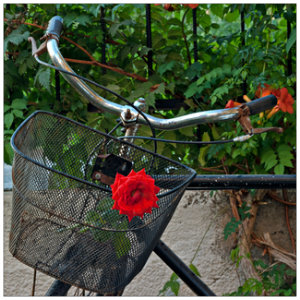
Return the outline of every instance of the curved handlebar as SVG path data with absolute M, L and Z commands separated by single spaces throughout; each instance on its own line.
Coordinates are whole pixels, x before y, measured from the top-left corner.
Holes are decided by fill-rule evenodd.
M 154 128 L 164 130 L 172 130 L 200 124 L 228 120 L 236 120 L 240 117 L 239 107 L 215 110 L 193 113 L 188 115 L 177 117 L 170 119 L 162 119 L 146 114 L 145 115 Z M 91 103 L 98 108 L 114 114 L 119 114 L 129 109 L 132 115 L 136 117 L 136 122 L 140 124 L 147 124 L 146 120 L 132 107 L 126 105 L 124 106 L 110 101 L 100 96 L 92 89 L 80 79 L 68 74 L 62 73 L 62 75 L 74 89 Z M 76 74 L 67 63 L 60 52 L 58 46 L 58 41 L 55 39 L 49 39 L 47 42 L 47 50 L 54 65 L 69 72 Z M 250 114 L 254 114 L 271 108 L 277 104 L 277 97 L 270 95 L 245 104 L 250 108 Z M 62 26 L 62 18 L 56 16 L 51 19 L 47 31 L 49 33 L 54 34 L 59 37 Z
M 63 19 L 59 16 L 54 16 L 49 22 L 48 27 L 46 31 L 46 33 L 47 35 L 52 34 L 56 36 L 58 37 L 56 38 L 60 38 L 61 30 L 62 32 L 63 23 Z

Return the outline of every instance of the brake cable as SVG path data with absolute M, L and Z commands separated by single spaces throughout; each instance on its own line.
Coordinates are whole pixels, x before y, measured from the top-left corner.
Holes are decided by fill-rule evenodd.
M 252 137 L 255 133 L 252 133 L 241 136 L 236 137 L 232 139 L 223 140 L 209 141 L 192 141 L 172 140 L 156 138 L 155 130 L 146 115 L 137 107 L 124 97 L 106 87 L 101 85 L 94 81 L 78 74 L 67 71 L 63 69 L 42 61 L 39 59 L 37 53 L 33 53 L 35 58 L 38 63 L 47 67 L 54 69 L 58 71 L 78 78 L 84 81 L 94 85 L 114 95 L 125 102 L 141 114 L 146 121 L 150 128 L 152 132 L 153 137 L 137 136 L 126 136 L 118 137 L 119 139 L 123 139 L 127 138 L 136 139 L 152 140 L 154 143 L 154 153 L 157 153 L 157 142 L 175 143 L 180 144 L 196 144 L 200 145 L 217 144 L 223 144 L 233 142 L 242 142 L 247 140 Z M 28 40 L 34 45 L 35 41 L 31 36 Z

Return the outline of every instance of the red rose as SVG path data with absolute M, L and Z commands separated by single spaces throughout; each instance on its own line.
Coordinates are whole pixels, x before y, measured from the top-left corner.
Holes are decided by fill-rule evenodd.
M 126 214 L 130 222 L 134 216 L 140 216 L 142 220 L 144 213 L 152 213 L 152 207 L 158 207 L 157 203 L 158 199 L 156 195 L 160 189 L 159 187 L 155 186 L 155 182 L 153 178 L 145 173 L 145 169 L 140 170 L 142 171 L 136 172 L 133 169 L 128 176 L 124 176 L 118 173 L 117 174 L 114 182 L 111 186 L 112 192 L 112 198 L 115 202 L 112 208 L 118 210 L 120 214 Z

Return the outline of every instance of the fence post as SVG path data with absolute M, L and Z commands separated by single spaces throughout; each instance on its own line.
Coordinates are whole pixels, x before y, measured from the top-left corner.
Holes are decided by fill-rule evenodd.
M 146 39 L 147 37 L 146 45 L 148 48 L 152 48 L 152 41 L 151 22 L 151 4 L 146 4 Z M 148 68 L 148 76 L 152 75 L 153 73 L 153 52 L 151 49 L 148 53 L 148 62 L 147 60 Z

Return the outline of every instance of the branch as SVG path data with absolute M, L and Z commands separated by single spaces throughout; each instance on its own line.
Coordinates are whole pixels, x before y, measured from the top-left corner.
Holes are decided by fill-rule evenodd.
M 73 59 L 69 58 L 65 58 L 65 60 L 71 62 L 76 63 L 93 65 L 102 67 L 113 71 L 127 76 L 138 80 L 143 82 L 147 82 L 148 80 L 145 78 L 136 74 L 133 74 L 125 71 L 119 68 L 113 67 L 106 64 L 101 63 L 95 60 L 88 61 L 82 60 Z
M 268 253 L 274 257 L 274 259 L 287 265 L 291 268 L 291 269 L 296 270 L 296 255 L 287 251 L 276 245 L 274 243 L 271 238 L 270 233 L 266 232 L 265 234 L 264 232 L 264 237 L 261 239 L 257 238 L 253 241 L 259 246 L 263 245 L 268 247 Z
M 187 41 L 185 32 L 184 31 L 184 22 L 187 12 L 188 14 L 189 9 L 189 7 L 185 12 L 182 19 L 181 25 L 182 29 L 182 33 L 186 48 L 187 52 L 187 54 L 189 65 L 191 65 L 191 58 L 189 49 Z
M 247 199 L 247 204 L 252 206 L 250 211 L 251 217 L 244 220 L 240 228 L 239 233 L 239 240 L 238 244 L 240 251 L 240 256 L 242 256 L 239 266 L 239 268 L 245 279 L 254 278 L 260 281 L 262 280 L 254 267 L 251 257 L 249 259 L 248 257 L 250 253 L 251 246 L 251 235 L 255 224 L 258 207 L 257 202 L 265 196 L 267 190 L 257 190 L 256 195 L 252 198 L 249 192 Z
M 130 73 L 123 70 L 119 68 L 115 68 L 105 64 L 103 64 L 95 60 L 93 56 L 85 49 L 81 46 L 69 38 L 65 36 L 61 36 L 61 38 L 65 40 L 74 45 L 82 51 L 90 58 L 91 62 L 76 60 L 74 58 L 73 62 L 81 63 L 86 64 L 91 64 L 102 67 L 127 76 L 143 82 L 149 81 L 145 78 L 139 75 Z M 47 28 L 46 27 L 39 25 L 31 23 L 25 22 L 20 22 L 17 20 L 13 20 L 14 23 L 21 24 L 21 23 L 27 25 L 39 28 L 44 30 Z M 4 19 L 4 21 L 8 21 L 8 19 Z M 71 59 L 67 60 L 71 62 Z
M 290 224 L 289 219 L 289 215 L 288 213 L 289 209 L 288 205 L 285 205 L 285 208 L 286 222 L 290 237 L 293 250 L 294 253 L 296 253 L 296 248 L 295 241 L 292 230 Z M 283 197 L 284 197 L 284 201 L 289 203 L 288 198 L 287 192 L 286 189 L 282 189 Z
M 292 202 L 285 201 L 283 200 L 274 193 L 270 191 L 268 191 L 267 195 L 268 193 L 268 197 L 269 196 L 274 200 L 281 203 L 292 206 L 296 206 L 296 203 Z

